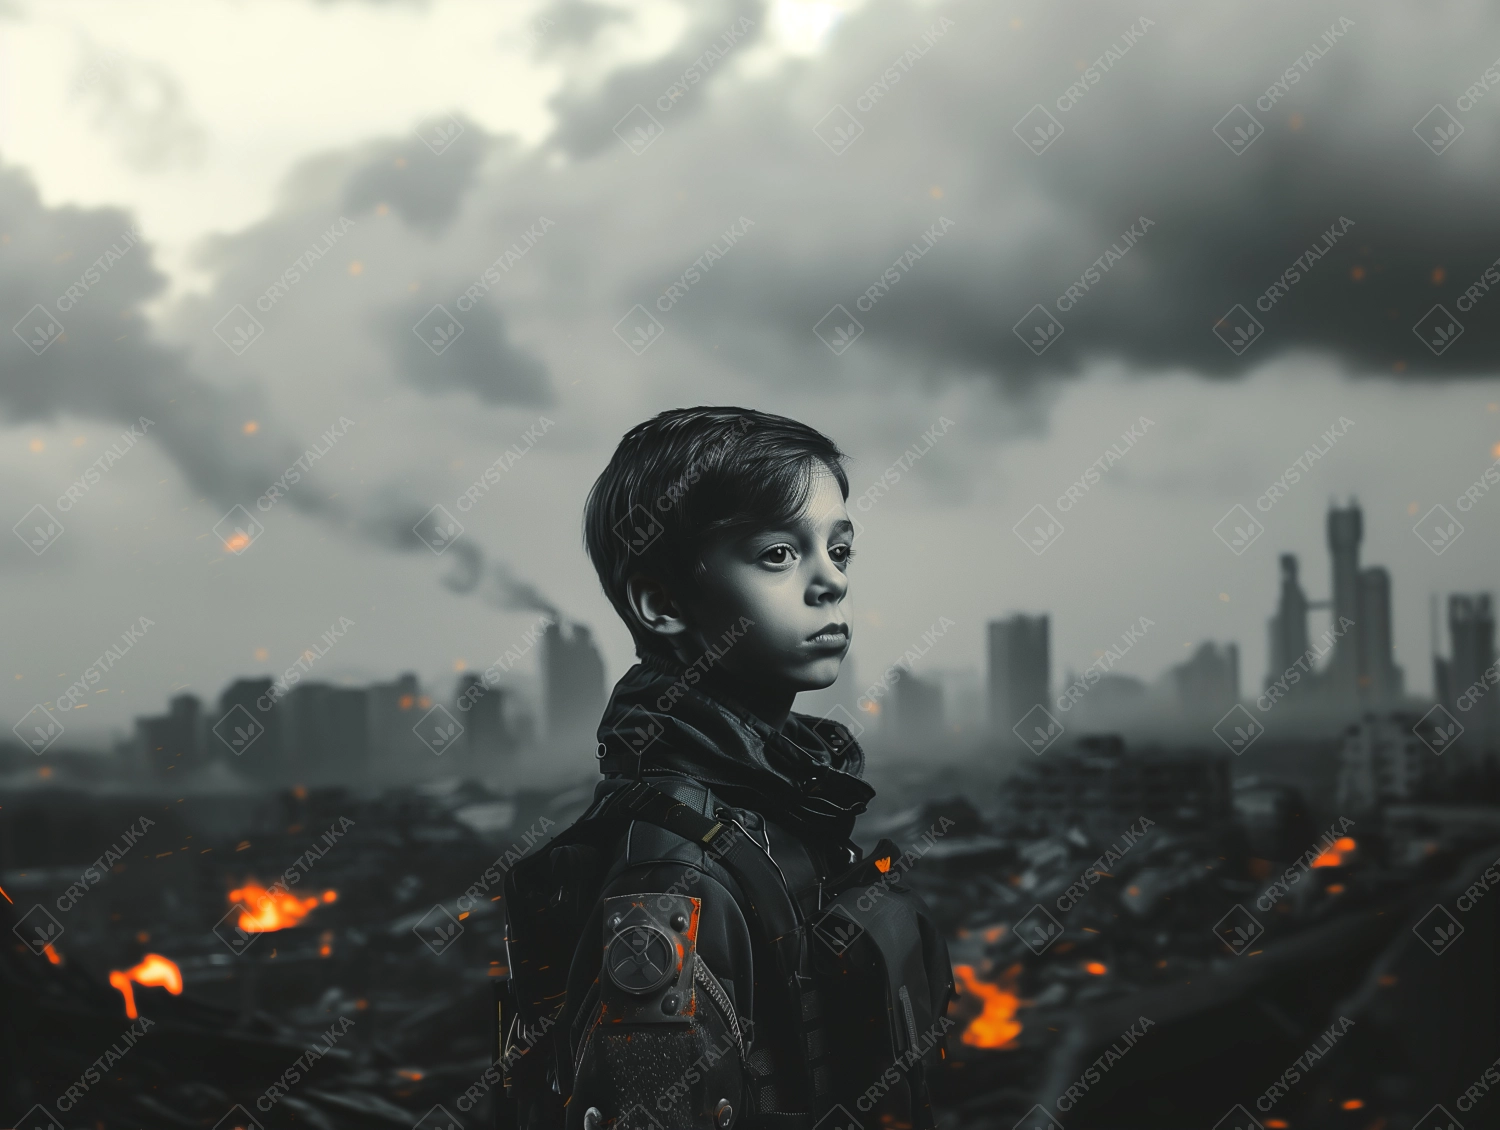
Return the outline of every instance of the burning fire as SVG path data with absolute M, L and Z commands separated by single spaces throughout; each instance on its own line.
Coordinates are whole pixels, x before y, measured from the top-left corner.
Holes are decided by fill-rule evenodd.
M 231 890 L 227 896 L 231 905 L 238 904 L 243 908 L 237 923 L 239 929 L 249 933 L 270 932 L 297 925 L 317 906 L 336 901 L 337 891 L 326 890 L 319 896 L 298 897 L 283 889 L 268 889 L 252 881 L 247 881 L 244 887 Z
M 1346 836 L 1337 839 L 1333 845 L 1317 857 L 1311 864 L 1312 868 L 1342 866 L 1345 861 L 1345 856 L 1355 851 L 1357 842 L 1351 837 Z
M 159 954 L 147 953 L 139 964 L 126 971 L 110 971 L 109 984 L 121 992 L 124 998 L 127 1018 L 136 1019 L 138 1014 L 134 998 L 132 982 L 147 986 L 165 987 L 171 995 L 180 995 L 184 989 L 180 970 L 176 963 Z
M 1001 1048 L 1009 1046 L 1021 1032 L 1022 1024 L 1014 1018 L 1020 1001 L 1014 990 L 1015 982 L 1021 967 L 1017 964 L 1008 969 L 998 985 L 979 979 L 972 965 L 958 964 L 953 967 L 961 985 L 962 991 L 979 999 L 983 1006 L 982 1012 L 971 1020 L 962 1037 L 963 1043 L 980 1048 Z
M 241 531 L 237 531 L 230 537 L 224 540 L 224 545 L 226 550 L 237 553 L 244 548 L 250 543 L 250 539 L 249 535 Z

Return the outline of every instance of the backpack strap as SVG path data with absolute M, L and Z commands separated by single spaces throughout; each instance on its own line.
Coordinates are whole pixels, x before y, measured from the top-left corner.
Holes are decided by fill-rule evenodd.
M 802 1039 L 800 1053 L 789 1057 L 801 1074 L 806 1094 L 819 1114 L 832 1098 L 831 1043 L 826 1037 L 822 1001 L 810 973 L 806 922 L 776 861 L 727 807 L 720 807 L 712 820 L 641 778 L 607 795 L 588 819 L 618 824 L 621 831 L 632 820 L 640 820 L 665 829 L 700 847 L 733 877 L 746 899 L 748 915 L 768 945 L 793 1018 L 800 1024 Z M 787 1130 L 797 1130 L 796 1116 L 786 1115 Z

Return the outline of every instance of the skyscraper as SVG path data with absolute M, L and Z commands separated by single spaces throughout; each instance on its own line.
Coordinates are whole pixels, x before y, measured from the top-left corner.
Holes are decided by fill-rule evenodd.
M 237 679 L 220 694 L 217 710 L 207 721 L 209 755 L 223 760 L 235 771 L 257 781 L 280 782 L 284 768 L 284 756 L 282 715 L 271 703 L 272 678 L 266 677 Z
M 1327 533 L 1332 569 L 1331 611 L 1335 629 L 1346 621 L 1355 626 L 1337 637 L 1325 678 L 1325 685 L 1331 698 L 1340 706 L 1356 702 L 1359 692 L 1361 611 L 1359 607 L 1360 580 L 1358 559 L 1362 530 L 1362 513 L 1352 498 L 1347 509 L 1332 505 L 1327 516 Z
M 889 732 L 898 740 L 908 742 L 921 742 L 939 735 L 943 729 L 943 698 L 942 687 L 938 682 L 925 680 L 904 669 L 893 688 L 891 700 L 891 726 Z
M 543 637 L 543 659 L 548 739 L 555 745 L 583 743 L 591 750 L 595 743 L 593 738 L 605 705 L 604 670 L 602 658 L 594 644 L 589 627 L 576 623 L 569 624 L 566 634 L 560 620 L 554 619 L 546 626 Z
M 1394 664 L 1391 624 L 1391 589 L 1389 575 L 1385 567 L 1371 566 L 1360 571 L 1358 599 L 1359 618 L 1356 627 L 1359 651 L 1358 682 L 1361 699 L 1370 704 L 1387 704 L 1400 697 L 1403 689 L 1402 671 Z
M 993 731 L 1004 740 L 1012 735 L 1013 727 L 1036 705 L 1049 705 L 1050 665 L 1048 616 L 1017 614 L 1007 619 L 991 621 L 988 625 L 988 695 L 990 724 Z
M 362 777 L 368 766 L 370 722 L 366 690 L 359 688 L 337 687 L 324 683 L 303 682 L 293 688 L 279 706 L 284 713 L 286 760 L 282 783 L 299 784 L 348 783 Z
M 1238 648 L 1235 643 L 1226 643 L 1221 650 L 1210 640 L 1200 645 L 1191 658 L 1172 668 L 1170 674 L 1183 714 L 1190 718 L 1197 716 L 1219 718 L 1239 700 Z
M 1474 752 L 1491 751 L 1500 743 L 1496 720 L 1500 717 L 1500 688 L 1485 681 L 1484 675 L 1496 662 L 1494 617 L 1489 593 L 1470 595 L 1452 594 L 1449 599 L 1449 625 L 1452 655 L 1447 664 L 1446 699 L 1442 703 L 1464 726 L 1465 732 L 1459 739 L 1460 747 Z
M 202 761 L 201 701 L 195 695 L 184 693 L 171 698 L 167 715 L 150 717 L 136 717 L 138 739 L 147 769 L 154 775 L 162 775 L 170 771 L 175 774 L 200 768 Z
M 1297 558 L 1291 554 L 1282 554 L 1280 558 L 1281 584 L 1277 612 L 1269 621 L 1269 668 L 1265 684 L 1268 688 L 1273 682 L 1284 677 L 1285 672 L 1305 656 L 1309 650 L 1308 625 L 1307 615 L 1309 603 L 1299 583 Z M 1298 687 L 1311 684 L 1299 680 Z
M 481 773 L 495 768 L 500 758 L 513 750 L 513 741 L 506 717 L 507 693 L 499 687 L 487 687 L 480 675 L 471 672 L 460 676 L 454 714 L 465 727 L 467 767 L 471 772 Z

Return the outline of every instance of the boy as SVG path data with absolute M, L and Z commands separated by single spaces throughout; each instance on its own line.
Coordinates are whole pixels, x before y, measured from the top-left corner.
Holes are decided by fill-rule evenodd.
M 879 882 L 891 859 L 864 859 L 849 835 L 874 792 L 861 778 L 864 754 L 842 723 L 791 712 L 796 694 L 833 684 L 852 637 L 844 607 L 853 536 L 843 455 L 828 437 L 794 420 L 748 409 L 701 407 L 664 412 L 627 433 L 587 498 L 583 537 L 605 591 L 633 635 L 639 662 L 617 683 L 598 730 L 601 783 L 581 825 L 610 807 L 623 808 L 598 862 L 603 885 L 591 887 L 591 856 L 572 847 L 564 867 L 575 886 L 598 892 L 572 954 L 547 954 L 513 905 L 510 939 L 518 984 L 551 961 L 569 963 L 550 1079 L 570 1130 L 696 1127 L 799 1130 L 932 1124 L 921 1059 L 939 1042 L 917 1034 L 943 1013 L 952 990 L 946 948 L 905 887 Z M 853 876 L 877 914 L 831 913 L 836 887 Z M 547 1122 L 521 1111 L 523 1127 Z

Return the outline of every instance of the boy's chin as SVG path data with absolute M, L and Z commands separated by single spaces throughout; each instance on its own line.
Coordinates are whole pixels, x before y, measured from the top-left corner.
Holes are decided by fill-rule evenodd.
M 832 685 L 837 679 L 842 665 L 843 655 L 832 655 L 807 662 L 795 673 L 799 691 L 812 691 L 824 689 Z

